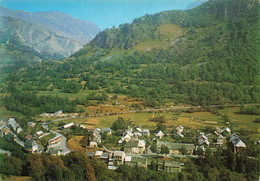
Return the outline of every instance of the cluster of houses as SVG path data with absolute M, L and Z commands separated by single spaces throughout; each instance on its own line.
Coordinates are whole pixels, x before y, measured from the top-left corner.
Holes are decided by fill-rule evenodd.
M 135 126 L 133 127 L 127 127 L 122 133 L 121 137 L 117 143 L 122 146 L 122 151 L 111 151 L 111 150 L 91 152 L 86 152 L 90 156 L 94 156 L 107 165 L 109 169 L 114 170 L 119 166 L 123 164 L 131 166 L 140 166 L 146 168 L 152 162 L 148 158 L 150 154 L 155 154 L 153 153 L 148 153 L 149 148 L 143 139 L 151 136 L 150 129 L 142 129 L 141 126 Z M 227 127 L 223 129 L 217 127 L 213 133 L 204 134 L 204 132 L 200 132 L 197 138 L 197 146 L 191 143 L 177 143 L 166 141 L 161 141 L 165 134 L 161 130 L 157 131 L 151 139 L 156 145 L 156 152 L 161 153 L 162 146 L 166 146 L 169 150 L 169 155 L 193 155 L 196 150 L 200 147 L 205 151 L 205 147 L 224 146 L 227 141 L 231 142 L 233 144 L 235 153 L 241 149 L 246 147 L 245 143 L 235 133 L 231 134 L 231 129 Z M 34 153 L 41 153 L 45 149 L 41 149 L 36 140 L 50 134 L 50 132 L 45 133 L 42 131 L 38 131 L 33 135 L 27 135 L 24 143 L 16 136 L 23 130 L 15 120 L 13 117 L 8 120 L 6 121 L 0 121 L 0 137 L 9 136 L 13 142 L 14 141 L 23 147 L 29 152 Z M 162 171 L 172 173 L 180 172 L 182 167 L 181 163 L 174 161 L 162 161 L 158 160 L 156 163 L 158 171 Z M 96 128 L 91 130 L 92 134 L 90 142 L 88 146 L 91 147 L 97 147 L 102 141 L 102 134 L 112 135 L 112 130 L 109 128 Z M 50 154 L 57 155 L 60 150 L 54 148 L 62 142 L 62 135 L 57 133 L 56 132 L 54 137 L 48 141 L 48 150 Z M 188 131 L 184 131 L 184 127 L 180 125 L 175 128 L 173 132 L 174 138 L 183 138 Z M 69 123 L 62 126 L 64 129 L 68 129 L 76 125 L 73 123 Z M 35 126 L 35 122 L 28 122 L 27 126 L 31 127 Z M 54 115 L 62 115 L 61 111 Z M 77 124 L 84 129 L 85 127 Z
M 240 149 L 246 148 L 246 147 L 245 143 L 241 140 L 239 138 L 235 133 L 231 134 L 231 129 L 227 127 L 223 129 L 221 129 L 218 127 L 217 126 L 213 133 L 205 134 L 204 132 L 200 132 L 199 136 L 198 137 L 198 142 L 199 146 L 203 146 L 205 145 L 209 146 L 211 141 L 209 140 L 213 140 L 216 141 L 212 144 L 221 147 L 228 141 L 229 141 L 233 144 L 233 149 L 235 153 Z M 229 137 L 229 140 L 228 139 Z
M 142 131 L 141 126 L 136 126 L 133 128 L 129 127 L 125 130 L 123 132 L 121 137 L 118 142 L 118 144 L 122 144 L 123 142 L 127 142 L 126 143 L 131 140 L 132 137 L 150 136 L 150 130 L 146 129 L 143 129 Z
M 101 128 L 95 128 L 94 130 L 93 128 L 92 139 L 90 140 L 89 147 L 97 147 L 99 143 L 100 144 L 102 141 L 102 134 L 105 134 L 105 132 L 108 136 L 112 134 L 112 130 L 109 128 L 105 128 L 99 129 Z
M 11 133 L 11 132 L 15 134 L 18 134 L 24 130 L 20 127 L 20 126 L 15 120 L 14 118 L 10 118 L 6 121 L 1 120 L 0 123 L 0 134 L 2 138 L 3 136 Z
M 87 152 L 88 156 L 98 158 L 98 159 L 106 164 L 110 170 L 114 170 L 119 166 L 123 164 L 128 165 L 134 167 L 142 167 L 147 168 L 149 164 L 150 165 L 152 160 L 150 160 L 146 157 L 136 156 L 138 155 L 134 156 L 132 154 L 128 154 L 124 151 L 113 151 L 109 152 L 98 151 L 94 152 Z M 157 164 L 157 171 L 161 171 L 170 173 L 174 173 L 181 172 L 182 166 L 184 165 L 179 162 L 173 161 L 168 161 L 164 160 L 166 161 L 157 161 L 156 166 Z
M 6 121 L 2 120 L 0 122 L 0 137 L 5 137 L 6 140 L 10 142 L 15 142 L 22 147 L 27 151 L 31 153 L 40 153 L 44 152 L 44 147 L 38 144 L 36 140 L 48 135 L 52 133 L 49 132 L 45 133 L 41 130 L 37 131 L 34 135 L 29 134 L 26 136 L 24 141 L 23 141 L 19 138 L 17 134 L 18 134 L 23 131 L 23 130 L 14 118 L 10 118 Z M 56 134 L 53 138 L 48 141 L 48 150 L 55 147 L 61 143 L 62 141 L 61 136 L 60 134 Z M 27 125 L 29 127 L 34 127 L 37 125 L 33 122 L 28 122 Z

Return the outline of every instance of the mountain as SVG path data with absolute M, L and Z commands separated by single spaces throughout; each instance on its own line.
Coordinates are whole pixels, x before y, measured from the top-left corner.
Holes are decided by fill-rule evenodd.
M 30 23 L 36 25 L 43 27 L 46 29 L 51 30 L 62 36 L 79 42 L 83 45 L 84 45 L 94 38 L 96 34 L 100 31 L 98 27 L 93 23 L 92 22 L 78 19 L 71 16 L 62 12 L 57 11 L 47 12 L 39 12 L 31 13 L 23 11 L 18 11 L 9 9 L 2 6 L 0 6 L 0 16 L 4 16 L 11 17 L 15 19 L 19 19 Z
M 81 50 L 75 53 L 68 59 L 55 62 L 48 61 L 14 74 L 8 78 L 13 82 L 1 90 L 8 92 L 11 86 L 21 91 L 55 91 L 56 95 L 67 93 L 68 98 L 71 93 L 87 90 L 92 90 L 98 95 L 92 95 L 88 99 L 96 99 L 104 101 L 103 97 L 106 93 L 127 95 L 145 106 L 155 107 L 172 103 L 177 104 L 182 103 L 196 105 L 201 105 L 254 103 L 260 101 L 259 70 L 259 4 L 258 0 L 210 0 L 197 7 L 186 11 L 180 10 L 167 11 L 135 19 L 131 24 L 124 24 L 116 28 L 108 29 L 97 34 L 95 38 Z
M 27 46 L 36 53 L 43 59 L 54 59 L 67 57 L 73 53 L 77 51 L 82 47 L 80 43 L 76 41 L 60 36 L 56 32 L 45 29 L 39 26 L 34 25 L 24 21 L 7 17 L 0 17 L 0 43 L 14 44 L 12 45 L 18 48 L 18 47 Z

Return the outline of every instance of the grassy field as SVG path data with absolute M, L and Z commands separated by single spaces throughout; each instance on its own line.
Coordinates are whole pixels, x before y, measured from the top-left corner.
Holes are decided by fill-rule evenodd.
M 25 176 L 5 176 L 1 175 L 0 178 L 0 180 L 5 181 L 27 181 L 31 180 L 31 177 Z
M 248 115 L 240 114 L 238 113 L 240 108 L 236 108 L 238 107 L 234 108 L 227 108 L 220 111 L 221 114 L 227 114 L 230 119 L 231 119 L 231 123 L 233 127 L 234 128 L 238 128 L 254 129 L 258 129 L 260 128 L 260 124 L 258 123 L 254 123 L 253 121 L 258 117 L 260 117 L 260 116 L 254 115 Z
M 86 148 L 83 148 L 80 142 L 80 140 L 85 136 L 73 136 L 72 138 L 68 140 L 67 145 L 69 149 L 74 150 L 83 150 Z

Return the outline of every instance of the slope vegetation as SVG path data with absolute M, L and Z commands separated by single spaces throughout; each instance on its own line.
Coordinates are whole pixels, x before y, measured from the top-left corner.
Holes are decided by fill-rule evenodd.
M 259 102 L 259 30 L 259 2 L 255 0 L 211 0 L 193 9 L 182 11 L 168 11 L 146 16 L 136 19 L 130 24 L 124 24 L 116 28 L 108 29 L 99 33 L 89 44 L 66 60 L 41 64 L 25 71 L 14 74 L 9 78 L 9 89 L 10 84 L 18 90 L 37 91 L 59 91 L 63 93 L 69 93 L 83 91 L 83 89 L 92 90 L 103 95 L 110 94 L 124 94 L 142 101 L 143 106 L 157 106 L 164 105 L 170 102 L 197 105 L 205 105 L 235 103 L 250 103 Z M 1 91 L 9 91 L 7 86 Z M 42 87 L 43 82 L 46 86 Z

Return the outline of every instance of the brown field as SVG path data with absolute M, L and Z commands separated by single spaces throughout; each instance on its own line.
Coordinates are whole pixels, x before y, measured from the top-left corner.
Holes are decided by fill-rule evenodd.
M 190 118 L 184 117 L 179 117 L 178 120 L 180 122 L 189 122 L 190 120 Z
M 80 143 L 80 140 L 85 136 L 73 136 L 72 138 L 68 140 L 67 145 L 69 149 L 74 150 L 83 150 L 86 149 L 82 147 Z
M 218 124 L 218 122 L 216 121 L 204 121 L 204 123 L 209 124 Z
M 4 177 L 0 178 L 0 180 L 3 179 L 3 181 L 27 181 L 31 180 L 31 177 L 25 176 L 2 176 Z

